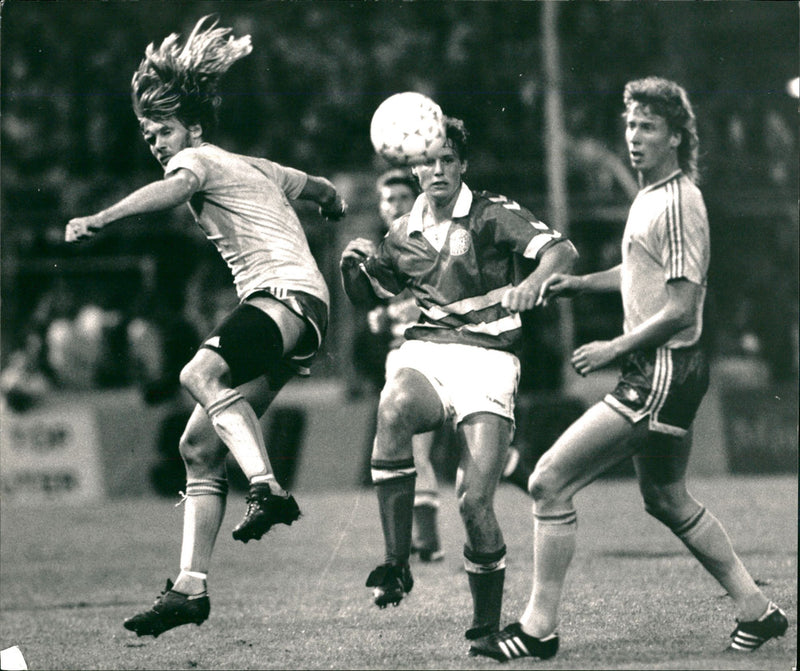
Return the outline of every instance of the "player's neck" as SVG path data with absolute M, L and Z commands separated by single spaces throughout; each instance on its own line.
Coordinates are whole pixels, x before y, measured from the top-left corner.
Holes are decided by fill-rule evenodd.
M 675 161 L 666 161 L 657 166 L 647 170 L 639 171 L 639 178 L 640 188 L 645 188 L 662 181 L 680 169 L 676 156 Z

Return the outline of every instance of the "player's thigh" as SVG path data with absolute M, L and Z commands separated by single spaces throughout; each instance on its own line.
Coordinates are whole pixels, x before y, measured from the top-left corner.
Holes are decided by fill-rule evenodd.
M 513 430 L 511 421 L 507 418 L 492 413 L 482 412 L 468 416 L 458 424 L 457 433 L 461 449 L 457 480 L 457 492 L 460 497 L 467 494 L 483 500 L 492 497 L 505 465 L 505 461 Z
M 531 480 L 531 493 L 535 499 L 557 497 L 561 499 L 571 498 L 575 493 L 590 483 L 611 467 L 634 453 L 635 447 L 632 439 L 637 429 L 627 419 L 604 403 L 600 402 L 592 406 L 566 430 L 538 461 Z
M 690 436 L 680 437 L 650 431 L 641 449 L 633 458 L 641 493 L 647 510 L 661 519 L 679 522 L 697 505 L 689 494 L 686 484 L 686 476 L 691 446 Z

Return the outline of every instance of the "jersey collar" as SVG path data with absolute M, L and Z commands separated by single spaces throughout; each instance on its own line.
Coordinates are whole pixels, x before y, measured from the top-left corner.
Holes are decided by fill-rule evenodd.
M 677 169 L 672 173 L 662 179 L 647 186 L 641 192 L 646 192 L 660 187 L 679 176 L 683 173 L 681 169 Z
M 407 229 L 408 234 L 417 233 L 421 233 L 423 229 L 423 222 L 429 208 L 426 195 L 422 193 L 417 198 L 409 215 L 409 219 Z M 459 194 L 455 204 L 452 217 L 453 219 L 467 216 L 471 207 L 473 199 L 472 192 L 466 184 L 462 182 Z

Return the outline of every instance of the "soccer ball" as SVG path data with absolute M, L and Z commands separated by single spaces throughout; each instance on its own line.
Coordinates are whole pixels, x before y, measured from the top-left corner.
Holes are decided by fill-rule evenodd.
M 403 92 L 391 96 L 383 101 L 374 112 L 370 127 L 370 138 L 376 152 L 391 164 L 401 166 L 414 165 L 424 162 L 441 149 L 446 139 L 443 113 L 438 104 L 428 97 L 417 92 Z

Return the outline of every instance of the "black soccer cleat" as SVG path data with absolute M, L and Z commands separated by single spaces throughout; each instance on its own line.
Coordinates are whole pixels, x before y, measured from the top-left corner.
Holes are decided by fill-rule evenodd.
M 123 626 L 127 629 L 134 632 L 139 636 L 151 635 L 155 638 L 167 630 L 186 624 L 195 624 L 199 626 L 208 618 L 210 610 L 210 602 L 206 593 L 195 595 L 187 595 L 172 590 L 173 584 L 168 578 L 165 588 L 155 602 L 151 609 L 135 615 L 125 620 Z
M 268 485 L 259 483 L 251 486 L 246 498 L 248 506 L 244 519 L 234 529 L 232 533 L 234 539 L 246 543 L 252 539 L 258 540 L 274 525 L 279 523 L 290 525 L 302 515 L 293 496 L 284 497 L 272 494 Z
M 788 629 L 788 622 L 785 614 L 775 603 L 770 602 L 764 615 L 757 620 L 744 622 L 738 621 L 737 626 L 730 636 L 732 640 L 729 649 L 733 650 L 750 652 L 754 651 L 770 639 L 783 636 Z
M 501 662 L 524 657 L 530 657 L 545 660 L 555 656 L 559 646 L 559 639 L 556 633 L 545 639 L 540 639 L 524 633 L 519 622 L 508 625 L 505 629 L 474 641 L 470 647 L 469 656 L 482 656 L 489 657 Z
M 373 593 L 374 603 L 383 610 L 389 603 L 396 607 L 407 593 L 411 591 L 414 581 L 408 564 L 398 565 L 387 563 L 375 568 L 369 575 L 366 582 L 366 587 L 373 587 Z

